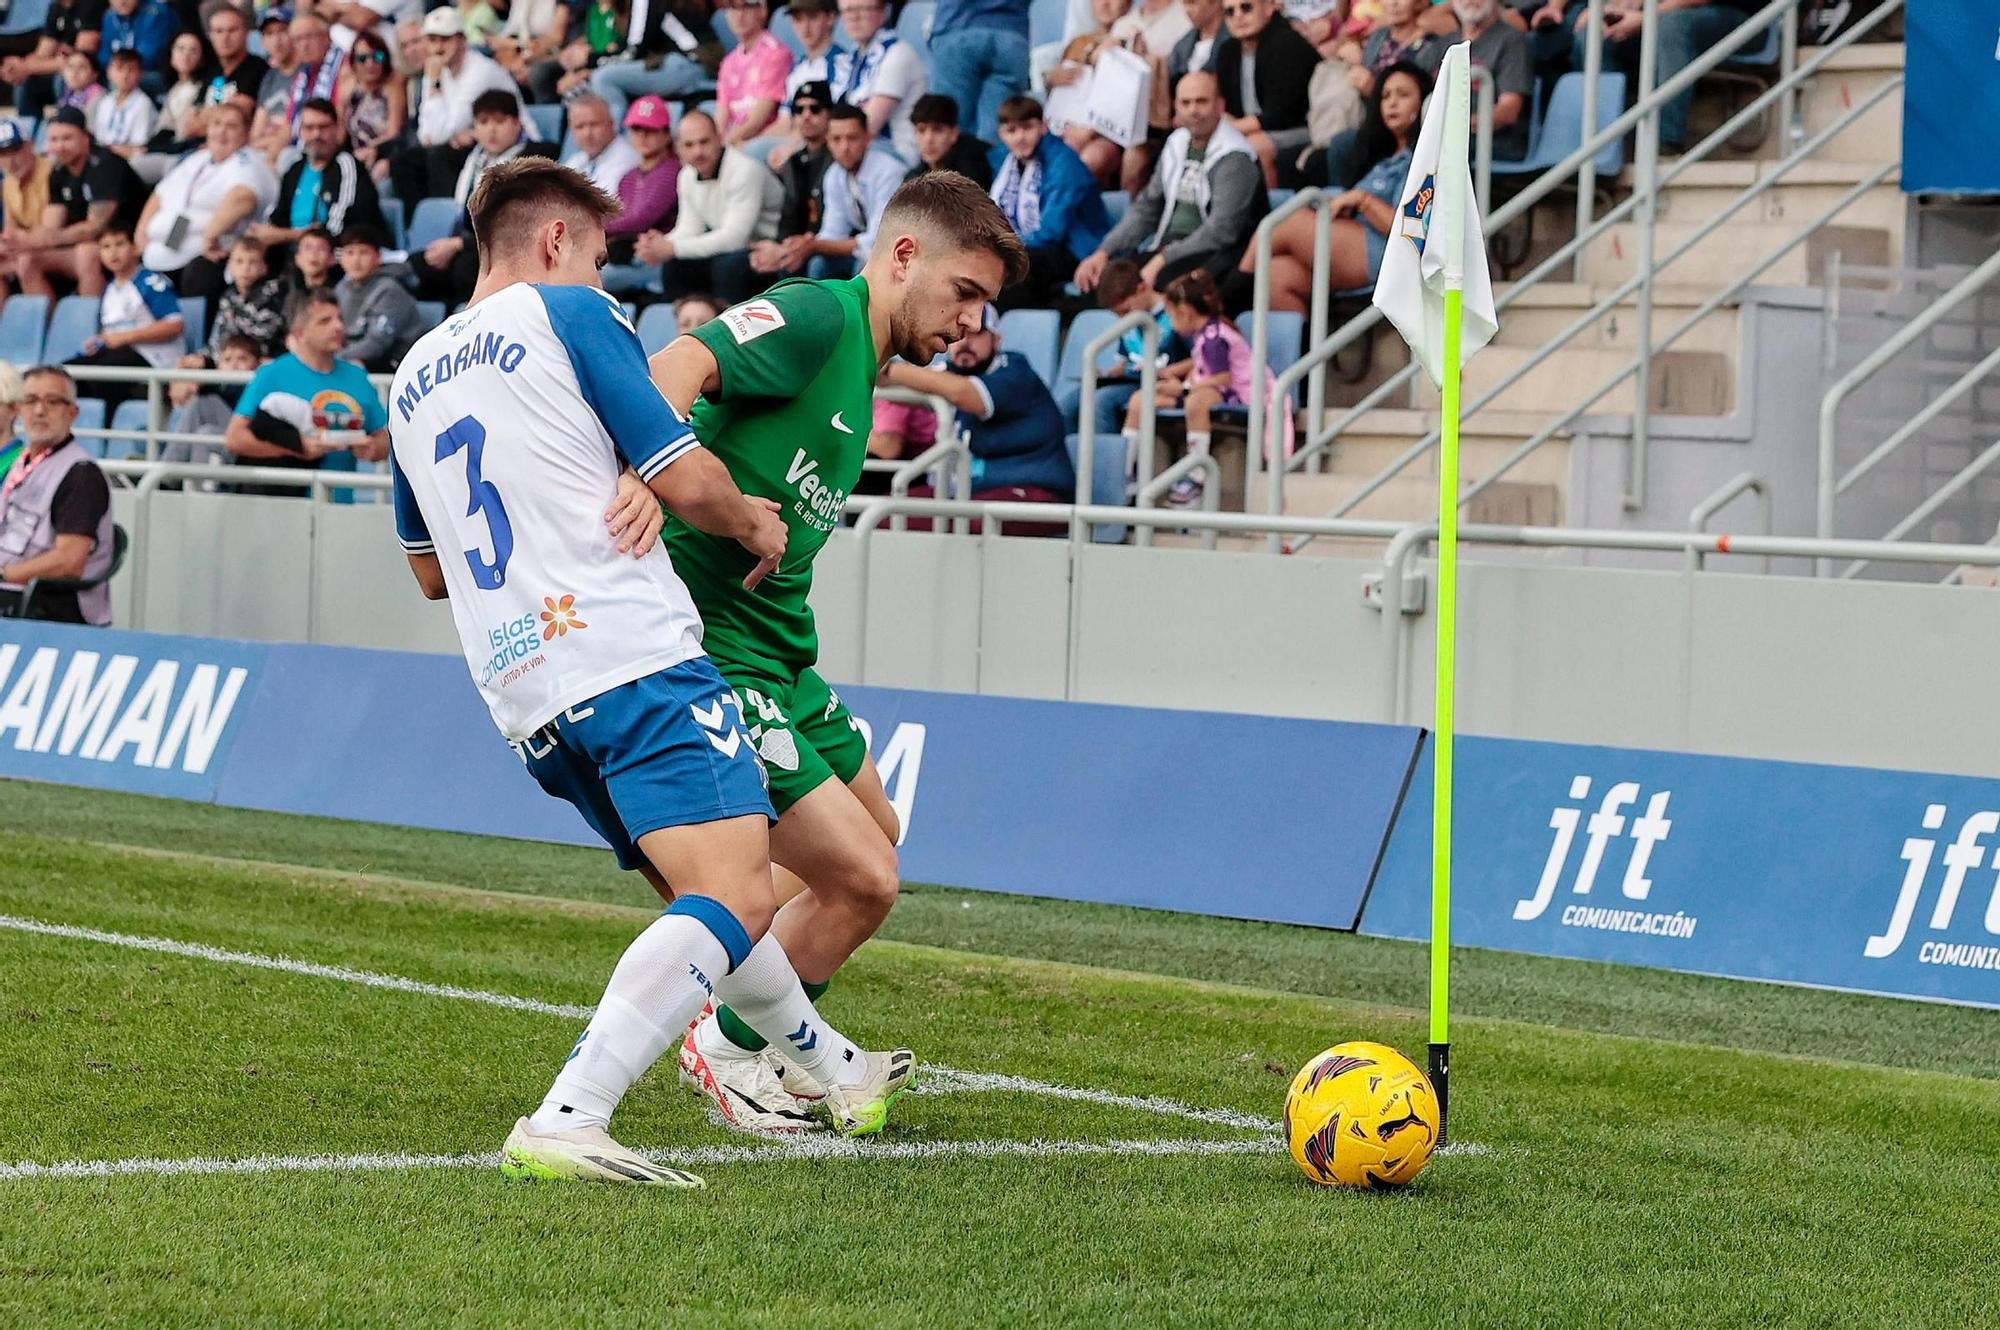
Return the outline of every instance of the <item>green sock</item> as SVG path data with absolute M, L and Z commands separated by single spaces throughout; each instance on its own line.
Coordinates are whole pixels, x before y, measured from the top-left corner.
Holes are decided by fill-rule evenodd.
M 768 1041 L 761 1037 L 738 1017 L 728 1005 L 718 1007 L 716 1014 L 720 1030 L 731 1043 L 749 1052 L 761 1051 L 768 1046 Z M 810 983 L 802 981 L 802 987 L 808 998 L 816 1004 L 829 987 L 831 982 Z

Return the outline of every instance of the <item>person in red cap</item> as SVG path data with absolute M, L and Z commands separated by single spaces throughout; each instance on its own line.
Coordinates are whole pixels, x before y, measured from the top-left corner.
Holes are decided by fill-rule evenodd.
M 624 173 L 615 191 L 624 209 L 604 225 L 613 263 L 630 264 L 635 240 L 646 231 L 670 229 L 675 221 L 678 193 L 677 182 L 680 165 L 673 152 L 670 115 L 667 103 L 660 96 L 648 94 L 632 102 L 623 120 L 629 141 L 640 156 L 639 165 Z

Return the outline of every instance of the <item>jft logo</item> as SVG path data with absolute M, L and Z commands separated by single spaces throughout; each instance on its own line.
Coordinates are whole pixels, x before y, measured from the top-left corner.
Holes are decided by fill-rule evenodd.
M 1667 817 L 1672 792 L 1665 789 L 1646 796 L 1638 782 L 1623 781 L 1606 788 L 1595 811 L 1585 820 L 1581 803 L 1591 795 L 1593 784 L 1590 776 L 1578 775 L 1571 781 L 1568 798 L 1579 805 L 1554 808 L 1548 824 L 1555 835 L 1534 893 L 1516 903 L 1511 914 L 1516 921 L 1531 921 L 1542 917 L 1568 872 L 1579 826 L 1584 832 L 1584 845 L 1574 871 L 1572 895 L 1590 895 L 1605 867 L 1605 859 L 1617 841 L 1631 840 L 1620 880 L 1621 895 L 1628 900 L 1645 901 L 1654 886 L 1649 874 L 1654 849 L 1667 840 L 1674 824 Z M 1692 916 L 1570 904 L 1560 914 L 1561 925 L 1681 937 L 1692 936 L 1696 921 Z
M 1982 809 L 1965 818 L 1941 857 L 1944 870 L 1928 921 L 1929 931 L 1942 932 L 1951 928 L 1968 873 L 1986 866 L 2000 868 L 2000 856 L 1982 841 L 2000 831 L 2000 812 Z M 1938 842 L 1931 838 L 1909 837 L 1900 851 L 1906 867 L 1893 911 L 1883 931 L 1866 939 L 1863 955 L 1874 960 L 1892 956 L 1903 946 L 1930 874 Z M 1928 939 L 1918 948 L 1918 962 L 2000 970 L 2000 946 L 1954 943 Z M 1987 933 L 2000 936 L 2000 878 L 1996 880 L 1984 909 L 1983 924 Z M 1922 829 L 1934 832 L 1943 828 L 1949 814 L 1946 804 L 1929 804 L 1922 818 Z

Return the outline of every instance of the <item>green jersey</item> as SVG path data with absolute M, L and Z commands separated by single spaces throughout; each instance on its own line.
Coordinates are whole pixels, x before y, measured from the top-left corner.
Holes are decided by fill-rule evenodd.
M 819 649 L 809 599 L 812 562 L 841 520 L 843 504 L 862 473 L 879 362 L 869 322 L 866 283 L 859 277 L 844 281 L 786 281 L 693 331 L 719 362 L 720 390 L 697 401 L 691 423 L 700 440 L 724 462 L 742 492 L 778 502 L 790 532 L 783 563 L 748 593 L 741 583 L 757 562 L 738 542 L 702 533 L 669 515 L 665 532 L 675 569 L 687 585 L 705 622 L 704 648 L 718 660 L 789 678 L 815 663 Z

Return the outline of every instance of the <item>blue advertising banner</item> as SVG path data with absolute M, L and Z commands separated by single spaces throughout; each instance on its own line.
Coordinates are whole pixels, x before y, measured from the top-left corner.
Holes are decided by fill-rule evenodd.
M 1993 127 L 2000 122 L 2000 8 L 1990 0 L 1928 0 L 1905 7 L 1906 81 L 1904 86 L 1902 188 L 1907 192 L 2000 194 L 2000 154 L 1993 146 Z
M 1464 945 L 2000 1007 L 2000 781 L 1604 748 L 1464 737 L 1455 750 L 1453 941 Z M 1431 770 L 1428 743 L 1363 915 L 1363 933 L 1418 939 L 1429 937 Z

